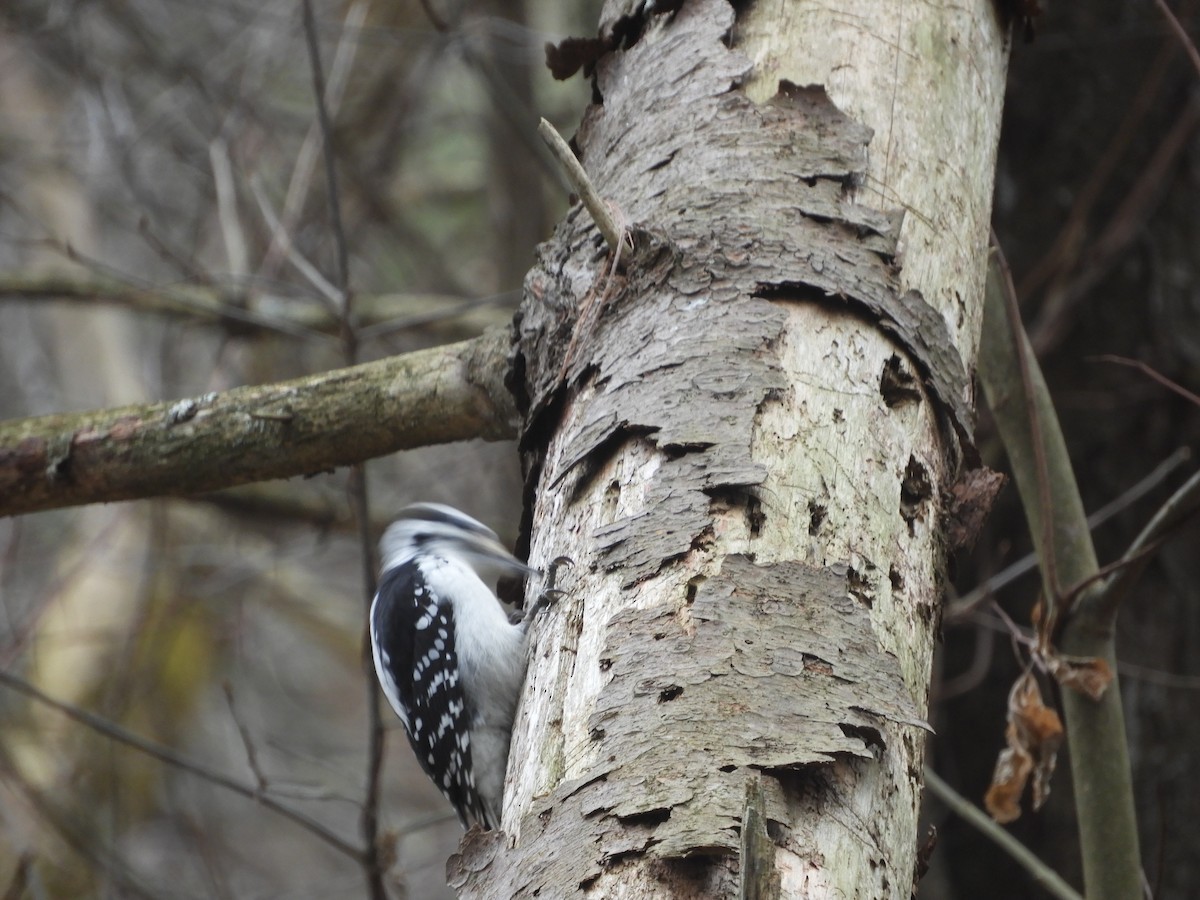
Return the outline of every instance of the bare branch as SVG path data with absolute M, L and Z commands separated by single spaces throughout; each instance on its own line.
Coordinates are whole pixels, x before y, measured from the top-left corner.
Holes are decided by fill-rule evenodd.
M 1189 461 L 1192 456 L 1190 448 L 1181 446 L 1148 474 L 1117 497 L 1087 517 L 1088 529 L 1093 531 L 1135 503 L 1160 484 L 1180 466 Z M 1023 575 L 1037 567 L 1038 561 L 1036 553 L 1030 553 L 1000 571 L 952 603 L 945 612 L 947 621 L 956 621 L 969 615 L 979 604 Z
M 0 683 L 7 687 L 59 712 L 95 732 L 173 767 L 252 800 L 263 807 L 288 819 L 316 836 L 333 848 L 360 863 L 364 856 L 361 850 L 349 844 L 315 820 L 280 803 L 259 789 L 248 786 L 170 749 L 131 733 L 115 723 L 87 711 L 51 698 L 23 679 L 5 670 L 0 670 Z
M 1185 28 L 1164 0 L 1155 0 L 1157 6 L 1175 35 L 1187 53 L 1190 60 L 1198 75 L 1200 73 L 1200 53 Z
M 1149 560 L 1149 551 L 1158 547 L 1174 529 L 1196 513 L 1200 505 L 1200 473 L 1195 474 L 1168 499 L 1132 543 L 1118 563 L 1120 567 L 1105 584 L 1102 590 L 1089 598 L 1088 602 L 1095 605 L 1103 616 L 1114 616 L 1121 601 L 1140 575 Z
M 0 422 L 0 516 L 75 505 L 159 496 L 182 496 L 261 480 L 311 474 L 405 449 L 474 438 L 503 440 L 514 436 L 515 406 L 503 382 L 510 336 L 501 330 L 471 340 L 270 385 L 242 387 L 193 399 Z
M 926 788 L 953 812 L 994 843 L 1030 874 L 1037 883 L 1050 894 L 1062 900 L 1083 900 L 1082 896 L 1031 851 L 985 813 L 948 785 L 931 768 L 925 767 L 924 774 Z
M 1159 384 L 1177 394 L 1200 409 L 1200 396 L 1188 390 L 1160 373 L 1155 369 L 1142 361 L 1111 354 L 1105 354 L 1088 360 L 1092 361 L 1106 362 L 1135 368 Z
M 1006 292 L 1011 291 L 997 265 L 992 267 L 988 277 L 978 371 L 1012 467 L 1031 532 L 1043 563 L 1048 559 L 1046 542 L 1054 542 L 1055 579 L 1043 570 L 1046 597 L 1057 600 L 1056 583 L 1078 584 L 1100 569 L 1060 425 L 1043 378 L 1018 317 L 1006 310 Z M 1120 696 L 1115 684 L 1098 701 L 1074 691 L 1063 691 L 1062 700 L 1072 752 L 1071 771 L 1074 784 L 1085 885 L 1088 896 L 1101 900 L 1135 897 L 1141 893 L 1141 864 L 1128 749 Z M 1102 659 L 1115 671 L 1113 618 L 1099 613 L 1083 598 L 1073 609 L 1060 610 L 1061 650 L 1070 656 Z M 1030 404 L 1036 405 L 1039 427 L 1035 432 Z
M 243 335 L 280 334 L 301 338 L 323 340 L 340 333 L 341 319 L 326 306 L 259 290 L 237 292 L 208 286 L 140 284 L 115 278 L 22 274 L 0 275 L 0 301 L 55 302 L 118 306 L 141 312 L 169 315 L 199 323 L 226 327 L 230 332 Z M 446 341 L 474 336 L 487 328 L 506 325 L 518 292 L 512 291 L 476 298 L 441 294 L 405 293 L 355 294 L 355 310 L 362 340 L 386 336 L 403 330 L 421 328 L 455 320 L 454 326 L 438 330 Z

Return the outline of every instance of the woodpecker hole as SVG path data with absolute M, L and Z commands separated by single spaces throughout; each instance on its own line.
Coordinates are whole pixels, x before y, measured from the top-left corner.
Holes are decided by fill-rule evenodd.
M 631 815 L 617 817 L 620 822 L 625 825 L 643 825 L 651 828 L 669 820 L 671 816 L 671 809 L 661 808 L 639 812 Z M 617 859 L 619 854 L 614 854 L 608 859 Z
M 915 376 L 898 355 L 894 354 L 885 362 L 880 379 L 880 393 L 886 405 L 891 409 L 910 403 L 919 403 L 922 398 Z
M 672 701 L 680 696 L 683 692 L 683 688 L 676 685 L 672 685 L 659 692 L 658 703 L 664 703 Z
M 814 537 L 819 531 L 821 526 L 825 520 L 828 512 L 825 506 L 814 501 L 810 501 L 808 505 L 809 519 L 809 534 Z
M 878 729 L 871 727 L 846 723 L 839 723 L 839 727 L 845 736 L 858 738 L 870 749 L 881 751 L 887 749 L 882 734 Z
M 921 517 L 923 504 L 932 496 L 932 488 L 928 473 L 924 466 L 911 455 L 901 483 L 900 513 L 911 529 L 915 520 Z
M 903 590 L 904 586 L 904 580 L 898 569 L 894 566 L 892 566 L 889 571 L 889 578 L 893 592 L 899 592 Z
M 868 578 L 860 573 L 851 566 L 847 571 L 848 590 L 850 594 L 867 608 L 871 608 L 874 600 L 874 587 Z
M 748 496 L 746 503 L 745 512 L 751 538 L 756 538 L 760 536 L 762 528 L 766 520 L 766 517 L 762 510 L 761 502 L 756 497 Z

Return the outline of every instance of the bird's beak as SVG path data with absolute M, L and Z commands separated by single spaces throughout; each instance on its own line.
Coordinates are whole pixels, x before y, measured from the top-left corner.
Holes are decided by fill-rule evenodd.
M 500 542 L 483 535 L 471 534 L 460 537 L 461 549 L 471 560 L 474 567 L 481 572 L 487 570 L 496 575 L 515 574 L 533 574 L 536 570 L 514 557 Z

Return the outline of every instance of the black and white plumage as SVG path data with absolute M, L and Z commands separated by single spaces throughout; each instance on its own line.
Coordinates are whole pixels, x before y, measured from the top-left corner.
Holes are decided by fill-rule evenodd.
M 505 550 L 495 533 L 469 516 L 447 506 L 422 502 L 405 508 L 381 538 L 381 578 L 370 612 L 370 632 L 375 668 L 385 695 L 403 724 L 421 766 L 454 807 L 464 828 L 474 821 L 489 829 L 499 826 L 511 729 L 527 663 L 526 628 L 530 615 L 514 625 L 493 591 L 496 577 L 533 571 Z

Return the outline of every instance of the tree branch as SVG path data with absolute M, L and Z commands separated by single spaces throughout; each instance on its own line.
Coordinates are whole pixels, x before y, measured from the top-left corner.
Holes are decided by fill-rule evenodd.
M 202 285 L 150 285 L 99 276 L 85 278 L 57 275 L 25 275 L 18 273 L 0 276 L 0 301 L 57 302 L 119 306 L 139 312 L 168 315 L 204 324 L 221 326 L 233 333 L 253 336 L 279 334 L 308 339 L 336 336 L 341 328 L 340 319 L 329 307 L 254 291 L 248 293 Z M 489 327 L 500 327 L 512 316 L 508 309 L 518 298 L 515 291 L 477 298 L 437 294 L 355 294 L 355 313 L 363 340 L 455 319 L 456 327 L 447 330 L 446 340 L 460 339 Z
M 113 722 L 87 711 L 52 698 L 12 672 L 0 669 L 0 684 L 57 711 L 97 733 L 166 764 L 244 797 L 302 827 L 334 849 L 359 863 L 365 858 L 363 851 L 344 840 L 336 833 L 305 814 L 277 801 L 260 787 L 251 787 L 212 768 L 182 755 L 169 748 L 136 735 Z
M 953 812 L 998 846 L 1031 875 L 1038 884 L 1050 894 L 1060 900 L 1082 900 L 1081 896 L 1055 872 L 1019 841 L 981 810 L 948 785 L 931 768 L 925 767 L 924 774 L 926 788 Z
M 978 369 L 983 387 L 1007 453 L 1039 558 L 1046 561 L 1051 542 L 1059 582 L 1077 584 L 1100 571 L 1064 438 L 1046 385 L 1023 328 L 1006 314 L 1005 279 L 997 263 L 989 269 Z M 1141 868 L 1130 766 L 1119 688 L 1116 678 L 1098 702 L 1074 690 L 1062 690 L 1075 791 L 1086 895 L 1095 900 L 1127 900 L 1141 895 Z M 1071 609 L 1063 609 L 1062 651 L 1073 656 L 1103 658 L 1114 672 L 1116 664 L 1112 615 L 1098 612 L 1084 597 Z M 1029 376 L 1027 397 L 1016 347 L 1022 343 Z M 1046 467 L 1044 489 L 1039 491 L 1038 458 Z M 1056 592 L 1043 568 L 1044 590 L 1049 598 Z M 1035 417 L 1029 405 L 1037 405 L 1038 434 L 1030 426 Z M 1042 527 L 1052 509 L 1052 528 Z
M 244 387 L 191 399 L 0 422 L 0 516 L 99 502 L 193 494 L 262 480 L 311 474 L 405 449 L 474 438 L 501 440 L 514 437 L 515 406 L 503 382 L 510 334 L 499 329 L 472 340 L 274 384 Z

